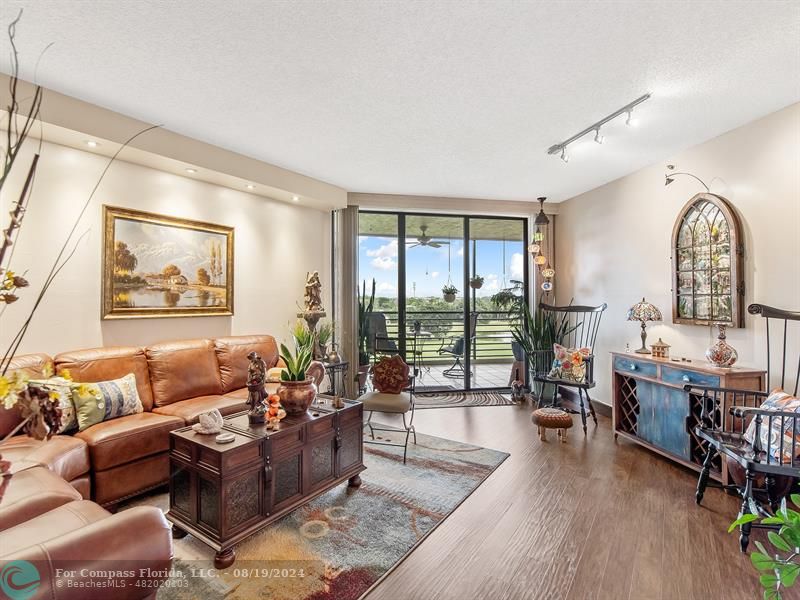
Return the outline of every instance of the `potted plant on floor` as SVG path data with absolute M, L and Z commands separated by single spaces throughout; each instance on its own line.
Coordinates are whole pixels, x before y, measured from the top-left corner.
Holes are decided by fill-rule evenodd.
M 549 372 L 553 358 L 553 344 L 560 344 L 567 335 L 576 328 L 570 328 L 566 320 L 558 320 L 552 316 L 548 316 L 544 311 L 538 310 L 533 313 L 524 301 L 520 312 L 522 325 L 512 328 L 512 336 L 514 340 L 523 350 L 528 358 L 531 377 L 531 383 L 535 374 Z M 552 398 L 555 389 L 553 384 L 532 383 L 532 390 L 540 403 L 542 398 Z
M 476 276 L 471 277 L 469 282 L 471 288 L 476 290 L 481 289 L 484 283 L 484 277 L 478 275 L 474 275 Z
M 455 301 L 458 290 L 452 283 L 448 283 L 443 286 L 442 290 L 443 298 L 446 302 L 451 303 Z
M 364 280 L 362 284 L 362 289 L 359 295 L 358 315 L 359 319 L 359 330 L 358 334 L 359 348 L 359 363 L 357 377 L 357 382 L 360 390 L 365 388 L 367 373 L 369 369 L 369 354 L 367 349 L 368 329 L 368 320 L 369 314 L 373 312 L 376 288 L 376 282 L 373 277 L 372 284 L 371 295 L 367 299 L 366 290 L 366 281 Z

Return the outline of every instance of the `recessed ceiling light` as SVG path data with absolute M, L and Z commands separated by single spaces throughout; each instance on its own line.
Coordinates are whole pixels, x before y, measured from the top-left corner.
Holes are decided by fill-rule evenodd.
M 187 168 L 184 170 L 188 173 L 193 174 L 197 173 L 197 170 L 193 168 Z
M 299 202 L 300 199 L 299 196 L 295 195 L 292 196 L 292 201 L 295 202 Z
M 247 184 L 246 187 L 249 190 L 254 190 L 255 188 L 256 187 L 252 184 Z
M 88 147 L 94 148 L 99 146 L 100 144 L 97 142 L 93 140 L 86 140 L 85 143 Z

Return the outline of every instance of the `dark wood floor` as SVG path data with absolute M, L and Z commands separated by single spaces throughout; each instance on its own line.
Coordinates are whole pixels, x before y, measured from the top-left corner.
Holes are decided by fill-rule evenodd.
M 699 599 L 752 600 L 762 595 L 749 559 L 738 552 L 738 537 L 725 531 L 737 512 L 737 501 L 716 489 L 707 492 L 703 508 L 694 505 L 695 474 L 626 441 L 613 439 L 609 419 L 601 418 L 598 428 L 591 426 L 585 440 L 578 424 L 569 433 L 567 444 L 559 444 L 551 431 L 548 443 L 540 442 L 529 419 L 530 407 L 489 407 L 483 408 L 418 410 L 415 421 L 418 431 L 510 452 L 511 457 L 376 588 L 368 596 L 368 600 L 426 599 L 568 599 L 659 600 Z

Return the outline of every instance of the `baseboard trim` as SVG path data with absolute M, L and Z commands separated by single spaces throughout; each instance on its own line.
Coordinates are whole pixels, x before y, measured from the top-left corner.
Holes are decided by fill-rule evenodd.
M 580 406 L 579 394 L 577 392 L 575 388 L 561 387 L 559 387 L 559 392 L 562 398 L 562 402 L 575 410 L 579 410 Z M 610 406 L 597 400 L 591 400 L 596 413 L 607 417 L 611 418 L 612 414 L 612 410 Z

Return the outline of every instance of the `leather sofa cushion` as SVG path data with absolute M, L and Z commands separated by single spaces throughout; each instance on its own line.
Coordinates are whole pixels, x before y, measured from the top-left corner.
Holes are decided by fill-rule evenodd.
M 68 368 L 74 381 L 84 383 L 93 383 L 107 381 L 121 378 L 131 373 L 135 375 L 137 389 L 144 411 L 151 411 L 153 404 L 153 395 L 150 384 L 150 378 L 146 356 L 143 348 L 135 347 L 105 347 L 101 348 L 73 351 L 59 354 L 55 358 L 56 369 L 60 370 L 64 368 Z
M 222 390 L 218 364 L 212 340 L 198 339 L 163 343 L 148 347 L 146 351 L 155 406 L 165 406 L 174 402 L 207 395 L 220 394 Z
M 163 452 L 139 460 L 102 471 L 98 471 L 93 474 L 93 492 L 92 497 L 94 501 L 104 506 L 116 505 L 119 501 L 168 483 L 170 475 L 170 461 L 168 452 Z
M 69 482 L 88 473 L 90 469 L 89 453 L 87 444 L 81 439 L 66 435 L 55 435 L 49 441 L 36 439 L 22 435 L 18 435 L 0 443 L 0 452 L 5 460 L 11 461 L 11 472 L 17 472 L 36 466 L 45 467 L 62 478 Z
M 246 403 L 249 393 L 248 389 L 246 387 L 235 390 L 226 393 L 224 397 L 235 399 L 241 401 L 242 403 Z
M 101 422 L 74 435 L 88 443 L 92 467 L 94 471 L 101 471 L 151 455 L 169 450 L 169 431 L 185 426 L 183 420 L 177 417 L 145 412 Z
M 172 564 L 173 550 L 169 524 L 160 510 L 150 506 L 137 506 L 103 518 L 95 511 L 87 507 L 76 508 L 69 520 L 94 519 L 90 523 L 48 540 L 44 527 L 37 526 L 28 538 L 38 542 L 9 554 L 3 553 L 4 560 L 24 560 L 36 565 L 41 581 L 34 597 L 52 600 L 95 600 L 112 598 L 120 600 L 154 599 L 161 582 L 165 579 Z M 62 574 L 63 570 L 72 571 L 85 568 L 79 579 L 86 586 L 69 585 L 70 576 Z M 120 571 L 112 580 L 116 586 L 113 590 L 108 588 L 107 571 Z
M 212 395 L 208 395 L 177 402 L 161 407 L 157 407 L 152 411 L 158 414 L 178 417 L 184 420 L 187 425 L 196 423 L 200 414 L 216 409 L 224 416 L 247 409 L 246 400 L 246 394 L 244 400 L 228 396 Z
M 273 367 L 278 359 L 278 347 L 273 335 L 253 335 L 251 336 L 233 336 L 214 339 L 214 347 L 218 361 L 223 391 L 226 392 L 244 387 L 246 383 L 249 362 L 247 355 L 252 351 L 257 352 L 266 363 L 267 368 Z
M 44 467 L 32 467 L 13 474 L 0 504 L 0 531 L 3 531 L 47 512 L 62 505 L 73 501 L 82 499 L 80 493 L 61 478 Z
M 15 371 L 21 371 L 30 377 L 45 377 L 45 370 L 53 371 L 53 359 L 46 354 L 36 353 L 15 356 L 9 364 L 8 375 Z M 22 422 L 22 418 L 17 408 L 6 409 L 0 402 L 0 439 L 6 436 L 16 427 Z
M 85 500 L 80 500 L 67 503 L 27 521 L 0 532 L 0 554 L 9 555 L 31 546 L 46 542 L 111 516 L 109 512 L 93 502 Z

